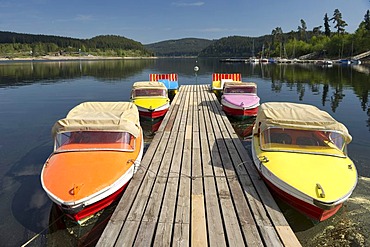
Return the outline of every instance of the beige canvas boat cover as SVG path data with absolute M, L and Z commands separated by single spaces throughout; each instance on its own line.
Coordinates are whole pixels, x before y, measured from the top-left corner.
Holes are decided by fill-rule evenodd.
M 162 83 L 157 81 L 142 81 L 138 82 L 135 82 L 132 87 L 132 89 L 145 88 L 149 88 L 162 89 L 167 91 L 167 90 L 166 86 Z
M 244 86 L 253 87 L 257 88 L 257 84 L 253 82 L 245 82 L 237 81 L 234 81 L 230 82 L 225 82 L 224 87 L 228 86 L 226 87 L 240 86 Z
M 128 102 L 84 102 L 71 109 L 65 118 L 58 121 L 53 125 L 52 132 L 53 136 L 60 132 L 81 131 L 122 131 L 131 133 L 133 136 L 138 137 L 140 133 L 140 123 L 138 110 L 135 104 Z
M 259 125 L 262 131 L 263 131 L 270 127 L 290 128 L 308 130 L 320 130 L 335 131 L 340 132 L 344 136 L 346 143 L 351 142 L 352 138 L 347 129 L 342 123 L 338 122 L 326 112 L 321 110 L 314 106 L 310 105 L 284 102 L 270 102 L 260 104 L 256 120 L 255 129 Z

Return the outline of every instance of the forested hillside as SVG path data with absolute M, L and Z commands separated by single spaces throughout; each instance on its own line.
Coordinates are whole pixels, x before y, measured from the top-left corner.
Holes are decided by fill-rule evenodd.
M 200 52 L 215 41 L 204 39 L 186 38 L 184 39 L 164 41 L 156 43 L 145 45 L 146 48 L 154 52 L 156 56 L 198 56 Z
M 312 54 L 312 58 L 331 58 L 335 59 L 342 58 L 348 58 L 353 56 L 370 50 L 370 11 L 367 10 L 362 21 L 359 26 L 353 34 L 346 32 L 346 28 L 347 24 L 337 8 L 330 19 L 326 13 L 323 17 L 323 25 L 315 27 L 311 30 L 308 30 L 306 22 L 301 18 L 297 30 L 292 30 L 284 33 L 281 27 L 277 27 L 272 30 L 270 35 L 255 38 L 249 37 L 234 36 L 220 39 L 215 42 L 200 52 L 199 56 L 206 57 L 249 57 L 253 56 L 260 57 L 271 57 L 296 58 L 308 54 Z
M 38 56 L 54 54 L 67 54 L 71 55 L 84 53 L 88 54 L 106 56 L 144 56 L 142 57 L 152 56 L 153 54 L 149 51 L 139 42 L 121 36 L 111 35 L 98 36 L 90 39 L 78 39 L 65 37 L 42 35 L 24 34 L 9 32 L 0 32 L 0 56 L 5 56 L 10 57 L 15 56 L 19 57 L 26 56 Z

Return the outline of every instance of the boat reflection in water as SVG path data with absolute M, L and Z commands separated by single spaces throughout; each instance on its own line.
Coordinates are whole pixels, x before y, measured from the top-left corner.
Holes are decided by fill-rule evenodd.
M 47 246 L 95 246 L 109 221 L 116 207 L 119 200 L 117 201 L 97 213 L 91 217 L 81 224 L 78 224 L 74 221 L 65 215 L 59 207 L 55 203 L 54 202 L 50 211 L 49 222 L 49 231 L 47 235 Z
M 229 116 L 228 118 L 236 133 L 241 140 L 250 139 L 252 136 L 253 127 L 256 119 L 256 117 L 251 116 L 251 117 L 243 119 L 239 119 L 235 118 Z
M 155 134 L 158 130 L 164 118 L 164 116 L 156 118 L 149 118 L 151 119 L 145 118 L 140 118 L 140 124 L 143 130 L 143 134 L 144 136 L 145 142 L 149 142 L 154 138 Z

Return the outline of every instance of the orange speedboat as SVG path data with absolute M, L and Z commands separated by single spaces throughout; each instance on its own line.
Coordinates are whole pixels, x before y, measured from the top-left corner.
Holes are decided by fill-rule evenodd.
M 139 120 L 138 108 L 133 103 L 127 102 L 85 102 L 73 108 L 64 119 L 57 121 L 53 127 L 52 132 L 54 139 L 54 150 L 43 166 L 41 177 L 42 187 L 53 202 L 57 204 L 68 216 L 77 221 L 83 220 L 104 208 L 120 197 L 139 165 L 143 154 L 143 135 Z

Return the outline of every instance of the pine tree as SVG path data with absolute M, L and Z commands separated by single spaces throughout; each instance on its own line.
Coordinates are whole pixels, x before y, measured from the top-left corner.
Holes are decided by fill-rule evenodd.
M 307 43 L 307 32 L 306 34 L 307 27 L 306 23 L 303 19 L 299 20 L 301 21 L 301 26 L 298 26 L 298 30 L 300 34 L 300 39 L 306 41 Z
M 364 17 L 364 21 L 366 30 L 370 31 L 370 10 L 367 10 L 367 11 Z
M 329 21 L 329 19 L 327 15 L 327 12 L 324 17 L 324 26 L 325 30 L 324 32 L 327 37 L 330 37 L 331 33 Z
M 342 15 L 341 12 L 337 9 L 335 9 L 333 17 L 329 20 L 333 20 L 334 21 L 332 22 L 337 24 L 333 27 L 337 29 L 337 32 L 338 34 L 346 32 L 344 27 L 349 25 L 342 19 Z

